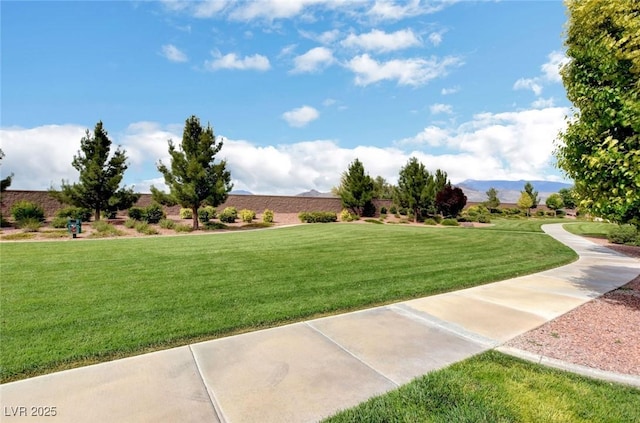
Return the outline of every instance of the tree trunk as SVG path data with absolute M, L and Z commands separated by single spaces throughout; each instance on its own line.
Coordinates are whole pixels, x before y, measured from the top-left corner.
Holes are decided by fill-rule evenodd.
M 192 210 L 193 228 L 193 230 L 198 230 L 199 228 L 198 207 L 193 207 Z
M 99 208 L 96 208 L 94 216 L 94 221 L 99 221 L 101 216 L 100 217 L 101 211 Z

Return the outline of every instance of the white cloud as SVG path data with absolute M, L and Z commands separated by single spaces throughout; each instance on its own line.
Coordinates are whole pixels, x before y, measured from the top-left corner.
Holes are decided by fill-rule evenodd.
M 162 46 L 162 55 L 169 60 L 173 62 L 184 62 L 188 61 L 187 55 L 175 46 L 171 44 Z
M 531 106 L 536 109 L 547 108 L 554 107 L 555 103 L 553 98 L 546 99 L 542 98 L 539 98 L 532 102 Z
M 270 69 L 270 63 L 267 57 L 257 54 L 240 58 L 234 53 L 230 53 L 223 56 L 216 53 L 213 55 L 218 57 L 211 61 L 205 61 L 205 68 L 209 70 L 227 69 L 246 70 L 252 70 L 265 71 Z
M 340 31 L 337 29 L 333 29 L 320 33 L 320 34 L 310 31 L 303 30 L 299 30 L 299 34 L 303 37 L 325 45 L 332 43 L 340 37 Z
M 298 73 L 315 72 L 323 69 L 331 65 L 335 61 L 331 50 L 325 47 L 316 47 L 299 56 L 294 58 L 294 68 L 290 71 L 293 73 Z
M 535 95 L 540 95 L 542 91 L 543 87 L 539 82 L 539 78 L 519 78 L 514 84 L 513 89 L 528 89 L 534 92 Z
M 367 33 L 358 35 L 351 34 L 341 41 L 341 45 L 345 47 L 362 49 L 367 51 L 386 52 L 399 50 L 421 45 L 421 40 L 415 35 L 411 29 L 400 30 L 392 33 L 388 33 L 375 29 Z
M 568 59 L 564 53 L 556 51 L 552 51 L 548 56 L 548 61 L 541 66 L 541 75 L 531 78 L 519 78 L 514 84 L 513 89 L 530 89 L 537 96 L 541 95 L 544 85 L 551 83 L 558 83 L 562 82 L 560 72 L 559 73 L 561 66 L 568 62 Z
M 560 72 L 560 68 L 569 61 L 568 57 L 562 52 L 554 51 L 548 55 L 548 62 L 547 62 L 541 66 L 541 71 L 542 69 L 544 79 L 551 82 L 558 83 L 562 82 Z
M 441 90 L 441 94 L 444 95 L 448 95 L 456 93 L 460 91 L 460 87 L 459 86 L 455 86 L 455 87 L 448 88 L 444 88 Z
M 452 105 L 437 103 L 430 106 L 430 112 L 433 114 L 438 114 L 443 113 L 448 114 L 452 114 L 453 112 Z
M 377 20 L 397 20 L 420 15 L 434 13 L 444 8 L 450 4 L 452 4 L 457 0 L 443 0 L 435 2 L 428 0 L 412 0 L 406 1 L 384 0 L 377 0 L 368 12 L 368 15 Z
M 346 67 L 356 74 L 355 84 L 364 86 L 384 80 L 396 80 L 399 85 L 409 85 L 416 86 L 423 85 L 431 80 L 448 74 L 449 69 L 455 66 L 459 66 L 463 63 L 460 58 L 452 56 L 448 56 L 441 59 L 436 58 L 424 59 L 397 59 L 384 62 L 379 62 L 371 58 L 367 53 L 353 58 L 347 63 Z
M 230 12 L 229 17 L 234 20 L 249 21 L 259 19 L 265 19 L 271 21 L 275 19 L 281 19 L 292 18 L 303 14 L 308 7 L 325 3 L 331 3 L 325 0 L 298 0 L 294 1 L 286 0 L 270 0 L 266 1 L 239 2 L 235 3 L 237 7 Z
M 452 135 L 449 130 L 435 126 L 431 126 L 424 128 L 424 130 L 413 137 L 402 139 L 396 142 L 397 145 L 420 145 L 439 146 L 445 144 L 446 142 Z
M 429 41 L 433 44 L 431 45 L 437 46 L 442 42 L 443 38 L 443 33 L 441 32 L 432 32 L 428 37 Z
M 319 112 L 315 108 L 305 105 L 303 106 L 283 113 L 282 117 L 290 126 L 295 127 L 303 127 L 312 121 L 317 119 L 319 116 Z
M 226 0 L 205 0 L 193 4 L 193 16 L 200 18 L 209 18 L 214 16 L 218 14 L 224 10 L 228 6 L 230 2 Z

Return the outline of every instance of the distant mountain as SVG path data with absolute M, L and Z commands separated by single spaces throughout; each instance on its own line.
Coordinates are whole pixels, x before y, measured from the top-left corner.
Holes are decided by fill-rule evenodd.
M 573 184 L 549 181 L 538 181 L 534 180 L 530 181 L 521 180 L 517 181 L 495 180 L 467 180 L 455 185 L 462 189 L 470 202 L 481 202 L 487 200 L 486 191 L 493 187 L 498 191 L 498 197 L 502 203 L 516 203 L 521 194 L 527 181 L 533 185 L 535 191 L 539 191 L 540 201 L 542 204 L 550 194 L 558 192 L 561 188 L 570 188 Z
M 233 190 L 229 192 L 229 194 L 236 195 L 254 195 L 252 192 L 244 190 Z
M 325 193 L 312 189 L 312 190 L 297 194 L 296 196 L 309 197 L 334 197 L 334 195 L 330 192 Z

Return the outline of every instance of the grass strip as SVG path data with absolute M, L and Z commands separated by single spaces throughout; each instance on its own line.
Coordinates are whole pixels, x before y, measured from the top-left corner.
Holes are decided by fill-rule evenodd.
M 611 422 L 640 422 L 640 390 L 620 385 L 595 380 L 528 362 L 492 350 L 441 370 L 430 373 L 394 391 L 371 399 L 353 408 L 342 412 L 324 421 L 325 423 L 358 422 L 376 423 L 389 422 L 480 422 L 492 423 L 509 422 L 534 423 Z
M 459 289 L 530 273 L 564 264 L 577 258 L 573 251 L 547 236 L 531 233 L 454 228 L 354 224 L 350 225 L 310 225 L 259 231 L 238 231 L 208 235 L 51 242 L 1 243 L 2 294 L 0 300 L 2 341 L 0 345 L 1 377 L 4 382 L 57 370 L 255 329 L 268 327 L 330 313 L 341 312 Z

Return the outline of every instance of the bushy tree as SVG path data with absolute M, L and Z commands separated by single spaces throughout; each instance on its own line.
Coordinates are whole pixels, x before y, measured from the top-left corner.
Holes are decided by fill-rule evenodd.
M 374 198 L 381 199 L 393 199 L 395 187 L 387 182 L 382 176 L 378 176 L 373 180 L 374 188 Z
M 564 205 L 561 194 L 556 193 L 552 193 L 546 200 L 546 205 L 549 209 L 554 211 L 557 215 L 557 210 L 562 208 Z
M 487 201 L 484 202 L 485 207 L 486 207 L 492 212 L 496 211 L 499 207 L 501 203 L 498 197 L 498 192 L 495 188 L 491 187 L 486 193 L 487 197 Z
M 531 215 L 530 214 L 530 210 L 533 204 L 533 201 L 531 196 L 526 192 L 521 192 L 521 194 L 517 202 L 518 207 L 521 209 L 526 211 L 527 216 Z
M 199 228 L 198 219 L 198 208 L 205 203 L 215 208 L 226 200 L 229 192 L 232 188 L 230 172 L 226 170 L 226 161 L 215 162 L 216 155 L 221 149 L 224 144 L 221 140 L 217 142 L 210 124 L 204 129 L 196 116 L 192 116 L 186 120 L 181 143 L 177 148 L 171 140 L 168 141 L 171 160 L 170 169 L 160 161 L 157 167 L 170 190 L 168 195 L 152 186 L 152 194 L 155 200 L 163 203 L 174 202 L 192 210 L 194 231 Z
M 456 217 L 464 208 L 467 202 L 467 198 L 460 187 L 452 187 L 449 183 L 436 194 L 435 203 L 438 212 L 447 217 Z
M 102 211 L 123 210 L 132 206 L 139 198 L 139 194 L 135 194 L 132 189 L 128 189 L 120 186 L 124 173 L 127 168 L 126 159 L 126 152 L 118 147 L 114 153 L 110 154 L 112 141 L 109 139 L 107 131 L 103 128 L 103 123 L 99 120 L 94 129 L 93 134 L 87 129 L 85 135 L 80 141 L 81 145 L 77 155 L 73 157 L 72 165 L 79 173 L 79 182 L 71 184 L 63 180 L 59 192 L 52 187 L 49 191 L 52 196 L 60 201 L 77 207 L 88 208 L 94 211 L 94 220 L 99 221 Z
M 537 208 L 538 205 L 540 201 L 540 198 L 538 194 L 538 191 L 535 191 L 533 185 L 529 182 L 527 182 L 524 187 L 524 191 L 522 191 L 530 196 L 532 200 L 532 204 L 530 208 Z
M 363 164 L 356 158 L 349 166 L 347 171 L 342 174 L 340 186 L 338 192 L 342 202 L 342 206 L 351 210 L 358 216 L 362 216 L 367 209 L 371 210 L 372 204 L 372 200 L 374 196 L 374 181 L 365 171 Z
M 560 189 L 558 193 L 561 197 L 564 205 L 564 207 L 571 209 L 577 208 L 576 207 L 576 195 L 574 190 L 573 187 L 571 188 L 564 188 Z
M 559 167 L 574 181 L 580 208 L 598 216 L 621 223 L 630 222 L 640 226 L 640 120 L 640 24 L 640 8 L 637 0 L 604 1 L 600 0 L 566 0 L 569 17 L 565 38 L 566 54 L 571 60 L 560 70 L 568 99 L 573 103 L 573 114 L 570 118 L 566 130 L 560 135 L 556 155 Z

